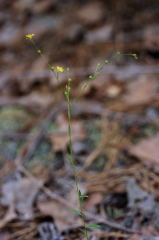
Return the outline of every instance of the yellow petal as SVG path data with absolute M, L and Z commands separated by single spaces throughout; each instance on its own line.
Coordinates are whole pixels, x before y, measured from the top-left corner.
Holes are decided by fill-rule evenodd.
M 58 72 L 64 72 L 64 68 L 59 66 L 56 67 L 56 68 Z
M 35 35 L 36 34 L 28 34 L 24 36 L 27 38 L 25 39 L 32 40 Z

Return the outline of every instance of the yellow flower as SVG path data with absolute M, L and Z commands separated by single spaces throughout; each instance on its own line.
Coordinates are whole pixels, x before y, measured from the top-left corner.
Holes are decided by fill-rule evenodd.
M 25 39 L 32 40 L 35 35 L 36 34 L 28 34 L 24 36 L 27 38 Z
M 56 68 L 58 72 L 62 72 L 60 73 L 64 72 L 64 68 L 63 67 L 57 66 Z

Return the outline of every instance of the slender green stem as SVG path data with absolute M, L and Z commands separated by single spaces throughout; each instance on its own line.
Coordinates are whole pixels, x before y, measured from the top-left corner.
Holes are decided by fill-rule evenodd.
M 87 88 L 90 83 L 91 82 L 97 78 L 101 73 L 105 65 L 109 64 L 115 59 L 120 56 L 130 56 L 136 59 L 138 59 L 138 57 L 136 53 L 122 53 L 118 52 L 114 54 L 113 54 L 108 61 L 106 58 L 102 63 L 97 63 L 96 68 L 96 70 L 90 75 L 88 77 L 85 81 L 81 88 L 80 92 L 76 98 L 74 99 L 76 100 L 81 97 L 82 94 L 85 89 Z
M 45 61 L 47 65 L 51 72 L 51 74 L 52 72 L 54 76 L 57 81 L 58 81 L 58 71 L 57 73 L 52 70 L 52 67 L 48 62 L 45 56 L 42 51 L 37 45 L 33 39 L 29 40 L 31 41 L 36 51 L 44 61 L 44 63 Z
M 79 208 L 80 210 L 81 216 L 83 223 L 84 231 L 84 235 L 87 240 L 89 239 L 88 232 L 87 230 L 85 216 L 83 210 L 83 199 L 81 199 L 80 191 L 78 181 L 78 175 L 76 169 L 76 164 L 73 156 L 72 143 L 72 136 L 71 119 L 71 105 L 70 96 L 71 90 L 70 81 L 68 81 L 68 85 L 66 85 L 66 90 L 65 94 L 67 102 L 67 106 L 68 122 L 68 130 L 69 142 L 69 146 L 70 162 L 72 167 L 74 178 L 76 190 L 77 195 L 79 204 Z

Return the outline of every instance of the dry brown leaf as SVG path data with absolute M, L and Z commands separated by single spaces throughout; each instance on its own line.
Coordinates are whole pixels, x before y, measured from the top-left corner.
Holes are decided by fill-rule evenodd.
M 133 234 L 129 236 L 129 240 L 141 240 L 141 234 L 136 233 L 134 234 Z
M 47 200 L 45 201 L 39 201 L 37 204 L 38 207 L 42 214 L 52 216 L 54 219 L 56 223 L 59 230 L 62 230 L 70 228 L 70 225 L 76 223 L 76 224 L 81 223 L 81 220 L 70 211 L 72 210 L 68 208 L 59 202 L 55 200 Z
M 17 217 L 17 214 L 15 212 L 13 207 L 11 206 L 8 210 L 5 215 L 0 221 L 0 228 L 2 228 L 9 222 L 13 220 Z
M 94 212 L 96 211 L 96 206 L 102 203 L 103 197 L 104 196 L 100 193 L 96 192 L 93 193 L 92 192 L 88 199 L 86 203 L 86 207 L 87 211 Z
M 156 134 L 156 135 L 145 140 L 140 141 L 139 143 L 135 145 L 130 148 L 130 152 L 134 155 L 139 158 L 146 164 L 154 167 L 154 166 L 158 168 L 159 170 L 159 134 Z
M 142 104 L 150 102 L 156 95 L 157 94 L 157 90 L 158 82 L 154 75 L 142 75 L 137 79 L 138 80 L 132 81 L 127 85 L 127 92 L 125 96 L 124 95 L 123 100 L 127 105 Z
M 156 204 L 155 205 L 154 195 L 151 194 L 144 190 L 139 186 L 134 178 L 129 178 L 128 180 L 127 187 L 128 201 L 128 205 L 130 208 L 131 209 L 136 209 L 134 208 L 140 209 L 140 211 L 146 214 L 147 213 L 152 213 L 154 211 Z
M 153 74 L 149 75 L 139 75 L 139 77 L 135 80 L 129 81 L 125 89 L 125 93 L 121 98 L 121 100 L 117 102 L 117 101 L 110 104 L 109 109 L 115 111 L 126 111 L 135 110 L 135 111 L 147 105 L 158 105 L 158 81 L 157 77 Z
M 2 187 L 2 193 L 1 204 L 8 207 L 8 211 L 6 215 L 2 221 L 3 225 L 14 218 L 18 218 L 26 220 L 31 219 L 33 216 L 33 209 L 32 209 L 35 198 L 39 190 L 42 186 L 43 184 L 42 180 L 33 178 L 23 178 L 16 181 L 16 180 L 5 183 Z
M 77 15 L 80 20 L 84 23 L 88 25 L 97 24 L 95 23 L 100 22 L 103 17 L 103 10 L 102 6 L 98 1 L 97 3 L 93 3 L 92 5 L 92 3 L 84 5 L 85 6 L 79 9 L 78 8 L 78 12 Z

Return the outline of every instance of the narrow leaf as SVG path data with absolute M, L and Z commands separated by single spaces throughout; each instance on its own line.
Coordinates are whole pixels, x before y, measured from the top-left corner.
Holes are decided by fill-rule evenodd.
M 81 216 L 83 216 L 82 212 L 76 209 L 73 209 L 72 207 L 71 211 L 75 214 Z
M 83 194 L 79 197 L 83 200 L 89 196 L 87 195 Z
M 86 225 L 86 228 L 94 229 L 98 229 L 102 227 L 101 226 L 96 224 L 88 224 L 90 225 Z

